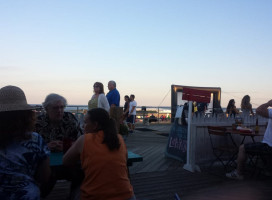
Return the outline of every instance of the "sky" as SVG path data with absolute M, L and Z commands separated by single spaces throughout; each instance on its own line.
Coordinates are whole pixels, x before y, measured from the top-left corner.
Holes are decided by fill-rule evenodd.
M 30 104 L 41 104 L 49 93 L 57 93 L 63 95 L 70 105 L 86 105 L 93 94 L 93 84 L 97 81 L 102 82 L 107 93 L 107 82 L 114 79 L 121 96 L 121 105 L 124 104 L 123 97 L 134 93 L 138 106 L 171 106 L 171 84 L 204 87 L 220 87 L 222 92 L 222 107 L 226 107 L 229 100 L 233 98 L 236 102 L 236 106 L 240 107 L 241 98 L 245 95 L 250 95 L 252 104 L 254 108 L 272 99 L 272 58 L 271 54 L 272 50 L 272 1 L 267 0 L 129 0 L 24 0 L 0 0 L 0 88 L 9 85 L 14 85 L 23 89 Z

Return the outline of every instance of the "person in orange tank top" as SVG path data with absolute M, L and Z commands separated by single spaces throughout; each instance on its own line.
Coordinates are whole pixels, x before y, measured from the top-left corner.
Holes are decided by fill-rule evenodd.
M 75 165 L 80 159 L 81 165 L 85 175 L 83 182 L 80 188 L 80 195 L 82 200 L 136 200 L 132 186 L 129 179 L 127 167 L 127 149 L 122 136 L 118 134 L 114 120 L 110 118 L 108 112 L 101 108 L 96 108 L 87 112 L 85 118 L 84 135 L 80 137 L 66 153 L 63 158 L 63 165 Z

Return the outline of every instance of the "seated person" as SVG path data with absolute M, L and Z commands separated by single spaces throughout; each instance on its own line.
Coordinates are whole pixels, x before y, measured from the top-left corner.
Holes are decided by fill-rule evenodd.
M 64 112 L 64 108 L 66 107 L 67 103 L 65 98 L 57 94 L 49 94 L 46 98 L 43 104 L 42 104 L 46 112 L 37 117 L 36 126 L 36 132 L 40 134 L 43 138 L 52 152 L 63 152 L 63 140 L 70 141 L 75 141 L 81 134 L 82 136 L 82 131 L 79 124 L 77 120 L 73 114 L 68 112 Z M 76 186 L 78 181 L 74 178 L 77 172 L 72 171 L 69 169 L 60 167 L 59 169 L 55 167 L 52 169 L 52 173 L 50 181 L 51 184 L 47 184 L 42 190 L 42 197 L 44 197 L 51 191 L 57 179 L 63 179 L 72 180 L 72 187 Z
M 62 152 L 63 150 L 62 142 L 64 138 L 68 138 L 75 141 L 82 133 L 82 129 L 81 131 L 80 125 L 75 117 L 72 113 L 68 112 L 64 112 L 64 108 L 66 107 L 67 103 L 65 98 L 57 94 L 49 94 L 46 98 L 43 104 L 42 104 L 46 112 L 37 117 L 36 126 L 36 130 L 44 139 L 47 143 L 51 151 L 55 151 Z
M 229 117 L 233 117 L 231 116 L 235 117 L 237 113 L 238 114 L 239 114 L 239 110 L 236 108 L 234 99 L 231 99 L 228 104 L 226 111 L 226 115 L 227 113 Z
M 121 135 L 117 134 L 115 122 L 113 119 L 110 119 L 108 112 L 101 108 L 97 108 L 89 110 L 85 118 L 85 125 L 84 130 L 85 134 L 78 139 L 75 143 L 66 153 L 63 158 L 63 164 L 69 166 L 73 165 L 80 160 L 85 174 L 85 177 L 81 186 L 81 200 L 87 200 L 105 199 L 110 200 L 118 199 L 129 200 L 136 200 L 128 175 L 127 162 L 127 150 L 123 139 Z
M 196 111 L 197 116 L 203 116 L 205 113 L 207 109 L 207 103 L 198 102 L 197 105 L 197 113 Z
M 219 101 L 215 101 L 213 105 L 213 114 L 218 115 L 216 116 L 220 115 L 224 115 L 224 113 Z
M 242 115 L 245 116 L 254 115 L 252 108 L 252 104 L 250 102 L 250 97 L 249 95 L 245 95 L 242 100 L 241 103 L 241 107 Z
M 246 157 L 247 152 L 256 151 L 272 152 L 272 109 L 267 108 L 272 106 L 272 100 L 271 100 L 264 104 L 263 104 L 257 108 L 256 113 L 261 116 L 268 118 L 269 118 L 268 125 L 265 132 L 264 137 L 262 142 L 251 143 L 242 145 L 240 146 L 238 155 L 237 164 L 237 169 L 225 175 L 229 178 L 241 180 L 243 179 L 244 166 L 247 159 L 247 155 Z
M 46 144 L 40 135 L 34 132 L 33 132 L 35 120 L 35 112 L 33 111 L 35 108 L 27 104 L 26 98 L 24 93 L 20 88 L 13 86 L 7 86 L 0 89 L 0 170 L 0 200 L 8 200 L 27 199 L 29 200 L 40 199 L 40 193 L 39 184 L 46 183 L 50 176 L 49 156 L 50 152 Z

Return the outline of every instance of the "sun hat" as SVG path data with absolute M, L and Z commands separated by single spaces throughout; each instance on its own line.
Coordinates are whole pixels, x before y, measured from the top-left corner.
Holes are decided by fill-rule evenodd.
M 0 89 L 0 112 L 26 110 L 33 110 L 36 108 L 33 106 L 31 106 L 27 104 L 27 101 L 24 93 L 23 90 L 18 87 L 14 86 L 6 86 Z

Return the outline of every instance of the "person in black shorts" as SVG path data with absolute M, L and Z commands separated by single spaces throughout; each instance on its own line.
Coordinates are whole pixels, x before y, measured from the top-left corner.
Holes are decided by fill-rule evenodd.
M 244 168 L 247 158 L 247 153 L 254 152 L 272 152 L 272 109 L 269 109 L 269 107 L 272 107 L 272 100 L 271 100 L 266 103 L 259 106 L 256 110 L 257 115 L 259 115 L 263 117 L 269 118 L 267 127 L 265 132 L 264 137 L 262 142 L 251 143 L 242 145 L 239 147 L 239 151 L 237 161 L 237 169 L 225 175 L 229 178 L 243 180 L 243 174 Z

